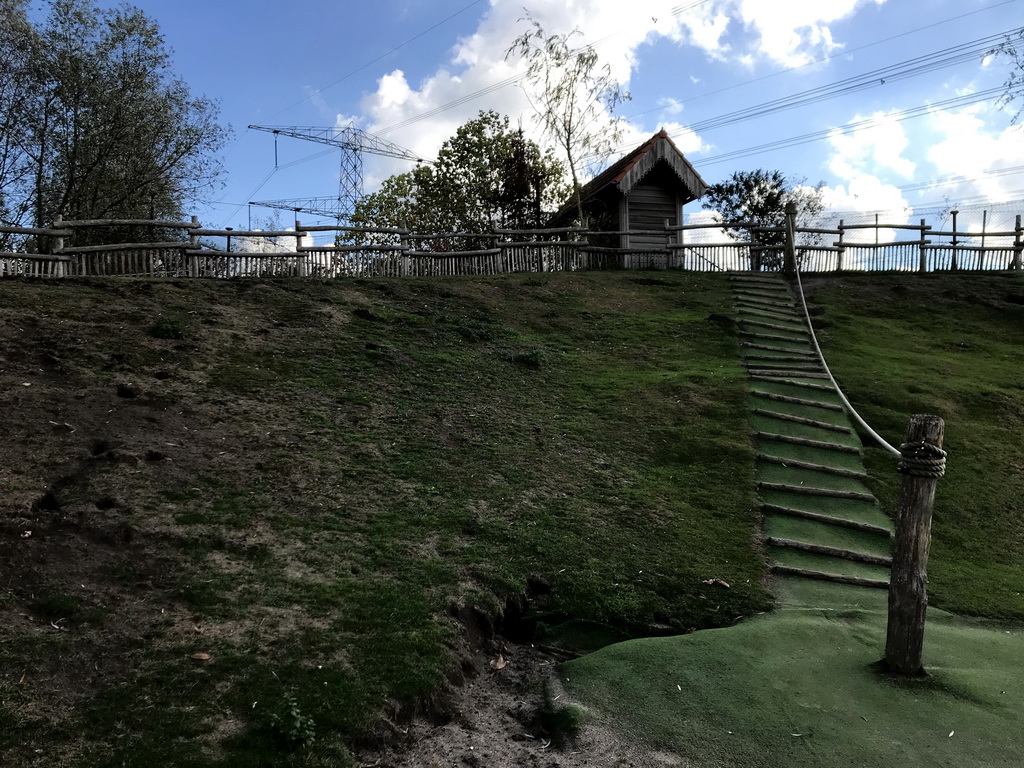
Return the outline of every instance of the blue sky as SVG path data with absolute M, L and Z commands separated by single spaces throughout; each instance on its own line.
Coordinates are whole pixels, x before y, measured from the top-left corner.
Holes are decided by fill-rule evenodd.
M 1008 209 L 1007 202 L 1024 199 L 1024 129 L 1010 127 L 1011 112 L 997 107 L 994 96 L 977 97 L 1005 81 L 1009 62 L 979 56 L 904 78 L 908 62 L 1024 26 L 1024 0 L 632 0 L 628 3 L 608 0 L 382 0 L 360 3 L 325 0 L 144 0 L 136 4 L 158 22 L 174 54 L 175 70 L 197 92 L 221 100 L 222 119 L 235 130 L 224 156 L 227 186 L 195 207 L 202 221 L 215 226 L 247 226 L 250 212 L 247 201 L 337 195 L 338 155 L 317 144 L 281 137 L 276 171 L 272 135 L 246 129 L 246 125 L 326 126 L 350 122 L 430 158 L 456 127 L 486 108 L 505 113 L 541 141 L 521 85 L 491 88 L 521 73 L 521 64 L 504 59 L 507 46 L 521 30 L 524 6 L 550 32 L 566 32 L 577 26 L 633 97 L 617 111 L 629 124 L 623 152 L 664 127 L 708 183 L 716 182 L 736 170 L 775 169 L 812 183 L 825 182 L 828 204 L 848 220 L 882 211 L 883 218 L 905 220 L 925 207 L 936 212 L 951 205 Z M 858 89 L 775 114 L 750 115 L 758 105 L 816 89 L 832 93 L 836 84 L 887 67 L 892 70 Z M 364 155 L 365 188 L 370 191 L 387 175 L 410 168 L 407 162 Z M 800 145 L 721 159 L 723 155 L 810 134 Z M 719 117 L 738 111 L 746 118 L 727 126 L 712 126 Z M 252 208 L 256 220 L 270 216 L 270 209 Z M 861 128 L 843 133 L 839 127 L 862 121 Z M 916 108 L 916 117 L 896 119 Z

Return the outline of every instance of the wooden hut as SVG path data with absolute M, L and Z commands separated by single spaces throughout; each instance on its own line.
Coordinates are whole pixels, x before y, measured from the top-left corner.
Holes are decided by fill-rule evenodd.
M 671 226 L 682 224 L 682 205 L 702 197 L 708 186 L 662 129 L 581 188 L 582 203 L 590 229 L 611 232 L 650 230 L 663 230 L 667 220 Z M 665 235 L 636 233 L 611 236 L 602 244 L 638 250 L 665 248 Z M 574 195 L 553 217 L 552 226 L 563 225 L 579 218 Z

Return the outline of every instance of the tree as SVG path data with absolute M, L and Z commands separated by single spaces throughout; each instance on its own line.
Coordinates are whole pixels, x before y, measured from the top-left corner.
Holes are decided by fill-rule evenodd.
M 31 164 L 21 145 L 28 131 L 28 118 L 31 113 L 32 91 L 30 87 L 29 66 L 34 32 L 25 15 L 26 0 L 0 0 L 0 108 L 0 222 L 21 222 L 25 217 L 30 198 L 22 193 L 31 177 Z M 12 250 L 18 237 L 0 233 L 0 250 Z
M 180 218 L 185 200 L 214 183 L 222 168 L 214 156 L 228 134 L 217 122 L 217 105 L 208 99 L 193 96 L 184 82 L 170 74 L 170 55 L 156 24 L 137 9 L 127 6 L 103 12 L 88 0 L 52 0 L 48 19 L 37 29 L 25 22 L 21 0 L 0 0 L 4 23 L 23 23 L 25 52 L 16 71 L 16 87 L 21 98 L 9 140 L 17 159 L 10 162 L 21 172 L 0 177 L 2 199 L 8 203 L 5 217 L 17 224 L 47 225 L 57 213 L 68 219 L 133 218 Z M 118 237 L 128 233 L 107 232 L 93 237 Z
M 742 222 L 754 225 L 743 228 L 752 240 L 769 248 L 764 254 L 762 265 L 768 269 L 780 268 L 782 261 L 781 247 L 785 240 L 784 232 L 762 230 L 785 227 L 785 206 L 791 201 L 797 206 L 797 226 L 813 225 L 825 208 L 821 191 L 825 182 L 813 186 L 787 179 L 782 172 L 759 169 L 754 171 L 736 171 L 724 181 L 709 186 L 702 200 L 702 206 L 706 209 L 718 211 L 724 222 Z
M 1011 106 L 1017 102 L 1021 102 L 1011 118 L 1011 123 L 1016 124 L 1024 111 L 1024 28 L 1011 34 L 1007 34 L 1003 42 L 989 53 L 1009 60 L 1010 70 L 1004 85 L 1004 92 L 999 102 L 1003 106 Z
M 353 223 L 370 227 L 407 227 L 421 233 L 486 233 L 495 228 L 522 228 L 538 226 L 545 212 L 553 210 L 565 194 L 562 165 L 549 153 L 544 153 L 518 130 L 512 130 L 508 118 L 493 111 L 481 111 L 476 118 L 459 127 L 454 135 L 443 143 L 433 164 L 420 166 L 409 172 L 388 177 L 378 191 L 359 199 L 352 217 Z M 442 239 L 434 244 L 437 249 L 452 249 L 463 246 Z M 356 238 L 356 242 L 371 242 L 371 237 Z
M 598 54 L 589 46 L 574 48 L 571 43 L 582 34 L 576 29 L 566 35 L 548 34 L 539 23 L 527 14 L 531 28 L 515 39 L 506 52 L 506 57 L 518 56 L 527 62 L 526 78 L 533 90 L 531 101 L 546 135 L 557 144 L 565 156 L 570 173 L 580 223 L 584 221 L 580 177 L 585 159 L 590 158 L 596 166 L 605 161 L 622 137 L 621 120 L 612 114 L 617 105 L 631 97 L 613 78 L 608 65 L 599 66 Z

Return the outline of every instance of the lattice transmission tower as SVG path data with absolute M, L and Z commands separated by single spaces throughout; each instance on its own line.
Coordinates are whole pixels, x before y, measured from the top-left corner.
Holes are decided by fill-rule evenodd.
M 250 129 L 274 133 L 275 139 L 279 135 L 291 137 L 338 147 L 341 152 L 338 196 L 297 198 L 262 201 L 251 201 L 249 204 L 294 211 L 304 211 L 335 218 L 339 221 L 350 217 L 362 192 L 363 175 L 362 164 L 362 154 L 367 153 L 419 162 L 424 162 L 422 158 L 394 143 L 352 126 L 343 128 L 329 127 L 297 127 L 249 125 Z M 276 146 L 275 142 L 275 167 L 276 163 Z

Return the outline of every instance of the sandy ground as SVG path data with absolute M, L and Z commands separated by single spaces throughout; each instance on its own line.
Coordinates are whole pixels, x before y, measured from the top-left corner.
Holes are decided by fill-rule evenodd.
M 559 745 L 535 723 L 534 713 L 542 706 L 546 689 L 556 704 L 573 703 L 560 684 L 558 676 L 559 659 L 549 651 L 533 646 L 484 641 L 482 647 L 464 659 L 465 681 L 449 689 L 453 718 L 445 724 L 434 724 L 422 717 L 396 729 L 396 743 L 379 753 L 368 752 L 361 755 L 362 766 L 380 768 L 566 768 L 581 766 L 592 768 L 656 768 L 694 765 L 684 758 L 649 749 L 622 730 L 608 724 L 595 712 L 574 740 Z

